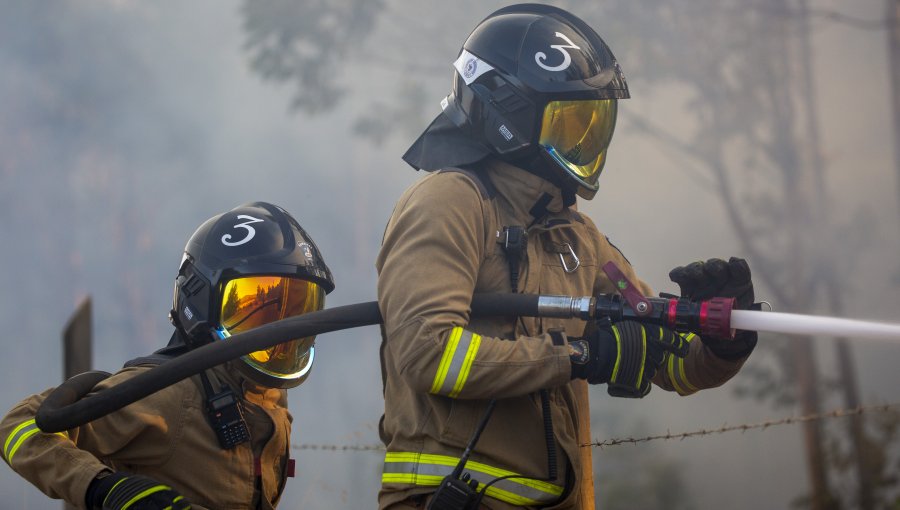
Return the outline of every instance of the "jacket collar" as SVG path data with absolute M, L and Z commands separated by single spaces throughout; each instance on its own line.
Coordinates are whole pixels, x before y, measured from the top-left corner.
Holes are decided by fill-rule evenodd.
M 238 363 L 243 363 L 240 358 L 212 368 L 216 375 L 221 381 L 225 382 L 237 393 L 242 394 L 243 398 L 248 401 L 265 408 L 272 408 L 278 406 L 286 407 L 286 402 L 282 402 L 286 393 L 283 390 L 261 386 L 246 378 L 238 367 Z
M 484 163 L 492 182 L 497 191 L 497 195 L 509 204 L 515 217 L 527 220 L 526 224 L 531 223 L 532 217 L 530 211 L 544 195 L 551 197 L 545 206 L 549 213 L 560 213 L 567 209 L 564 205 L 561 191 L 556 185 L 538 176 L 523 169 L 497 159 L 492 159 Z

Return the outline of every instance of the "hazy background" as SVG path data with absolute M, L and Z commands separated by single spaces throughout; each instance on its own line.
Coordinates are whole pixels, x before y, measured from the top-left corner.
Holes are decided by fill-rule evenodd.
M 401 190 L 420 177 L 399 156 L 439 110 L 459 47 L 477 22 L 507 1 L 186 1 L 0 1 L 0 320 L 4 333 L 0 343 L 0 411 L 62 380 L 60 331 L 79 300 L 90 294 L 94 309 L 94 367 L 111 371 L 167 342 L 173 281 L 184 243 L 202 220 L 245 202 L 261 199 L 281 205 L 298 218 L 321 247 L 338 287 L 327 299 L 330 306 L 375 299 L 374 261 L 385 222 Z M 658 291 L 678 292 L 666 276 L 671 267 L 710 257 L 746 256 L 756 275 L 757 295 L 779 310 L 900 321 L 900 197 L 892 110 L 885 0 L 794 0 L 630 2 L 551 2 L 581 15 L 603 36 L 621 62 L 633 98 L 619 103 L 620 120 L 597 198 L 581 206 Z M 801 425 L 786 425 L 765 430 L 594 449 L 599 508 L 786 508 L 810 492 Z M 288 482 L 282 508 L 373 508 L 380 480 L 381 452 L 301 450 L 304 445 L 374 445 L 383 407 L 376 327 L 322 335 L 313 376 L 290 395 L 298 476 Z M 593 437 L 604 439 L 760 422 L 803 413 L 795 378 L 796 356 L 813 355 L 822 410 L 845 407 L 834 339 L 814 339 L 815 351 L 795 349 L 796 341 L 764 336 L 744 372 L 726 386 L 684 399 L 657 389 L 641 401 L 612 400 L 601 387 L 592 390 Z M 862 405 L 898 403 L 900 345 L 850 341 Z M 855 507 L 858 475 L 847 465 L 847 418 L 822 421 L 828 483 L 847 509 Z M 896 414 L 866 415 L 869 450 L 878 453 L 877 474 L 900 473 Z M 60 507 L 3 466 L 0 476 L 3 509 L 56 509 Z M 898 481 L 884 478 L 871 494 L 882 502 L 897 499 Z

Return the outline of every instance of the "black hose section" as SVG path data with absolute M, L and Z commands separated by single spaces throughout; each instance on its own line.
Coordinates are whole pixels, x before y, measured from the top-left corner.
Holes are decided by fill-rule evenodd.
M 70 379 L 61 385 L 42 403 L 35 416 L 37 426 L 42 432 L 53 433 L 72 429 L 122 408 L 129 404 L 197 373 L 258 350 L 263 350 L 292 339 L 345 329 L 381 323 L 381 315 L 376 302 L 366 302 L 322 310 L 282 320 L 233 336 L 227 341 L 207 344 L 159 365 L 111 388 L 77 400 L 89 392 L 93 386 L 86 388 L 88 380 Z
M 539 316 L 538 303 L 540 295 L 531 294 L 495 293 L 497 294 L 474 294 L 472 301 L 472 314 L 476 316 L 504 316 L 515 317 L 520 316 L 535 317 Z
M 87 385 L 92 379 L 70 379 L 55 389 L 41 405 L 35 416 L 36 423 L 43 432 L 53 433 L 69 430 L 106 415 L 164 388 L 202 371 L 255 351 L 262 350 L 293 339 L 362 326 L 381 324 L 382 318 L 376 301 L 371 301 L 321 310 L 271 323 L 231 337 L 225 342 L 210 343 L 175 358 L 104 391 L 85 397 L 99 380 L 94 380 L 94 385 Z M 537 316 L 538 295 L 499 293 L 473 295 L 472 314 L 476 316 Z
M 74 403 L 87 394 L 98 384 L 112 375 L 110 373 L 102 371 L 89 371 L 72 376 L 47 396 L 42 404 L 41 408 L 55 409 L 64 408 Z M 40 420 L 37 426 L 43 431 Z

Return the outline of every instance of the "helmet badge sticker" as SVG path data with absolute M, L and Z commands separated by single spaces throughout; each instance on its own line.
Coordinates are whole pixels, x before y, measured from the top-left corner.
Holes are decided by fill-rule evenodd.
M 511 141 L 514 136 L 512 132 L 507 128 L 505 124 L 501 124 L 499 128 L 500 133 L 507 141 Z
M 459 74 L 463 79 L 466 85 L 470 84 L 483 74 L 494 69 L 491 65 L 474 55 L 463 49 L 460 55 L 453 65 Z
M 478 59 L 473 57 L 468 60 L 465 65 L 463 75 L 466 78 L 470 78 L 474 75 L 477 70 Z
M 246 230 L 246 234 L 244 238 L 236 241 L 231 241 L 232 237 L 231 234 L 226 234 L 222 236 L 221 241 L 223 245 L 232 247 L 245 244 L 255 237 L 256 230 L 249 224 L 265 221 L 248 215 L 238 215 L 237 219 L 249 220 L 243 223 L 239 223 L 233 226 L 233 228 L 242 228 Z
M 562 71 L 568 68 L 571 64 L 571 55 L 564 49 L 574 49 L 581 50 L 581 48 L 576 45 L 565 35 L 556 31 L 555 36 L 564 40 L 567 44 L 550 45 L 550 48 L 557 50 L 563 54 L 563 62 L 556 66 L 549 66 L 544 64 L 548 57 L 544 52 L 537 52 L 535 55 L 535 62 L 542 68 L 548 71 Z
M 313 257 L 311 249 L 308 243 L 304 242 L 299 242 L 298 247 L 301 251 L 307 260 L 312 261 Z

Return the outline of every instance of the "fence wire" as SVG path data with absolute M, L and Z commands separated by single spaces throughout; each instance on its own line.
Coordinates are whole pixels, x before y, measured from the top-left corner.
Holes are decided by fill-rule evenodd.
M 635 444 L 660 440 L 682 440 L 694 437 L 705 436 L 737 431 L 745 432 L 751 430 L 763 430 L 776 426 L 820 420 L 853 416 L 868 413 L 887 412 L 894 408 L 900 407 L 900 402 L 880 405 L 862 406 L 851 409 L 835 409 L 827 412 L 796 416 L 750 424 L 726 425 L 712 429 L 701 429 L 688 432 L 659 434 L 635 438 L 631 437 L 607 439 L 580 445 L 600 448 L 628 444 Z M 290 445 L 293 450 L 369 452 L 385 452 L 385 447 L 380 444 L 318 444 L 302 443 Z
M 887 412 L 892 408 L 900 406 L 900 402 L 886 405 L 861 406 L 851 409 L 837 409 L 826 412 L 797 416 L 751 424 L 727 425 L 714 429 L 702 429 L 688 432 L 673 434 L 668 432 L 664 434 L 647 436 L 638 438 L 619 438 L 604 440 L 584 444 L 580 446 L 604 447 L 625 444 L 634 444 L 658 440 L 668 440 L 677 439 L 681 440 L 692 437 L 703 436 L 735 431 L 744 432 L 750 430 L 761 429 L 765 430 L 770 427 L 788 424 L 800 423 L 833 418 L 845 417 L 875 412 Z

